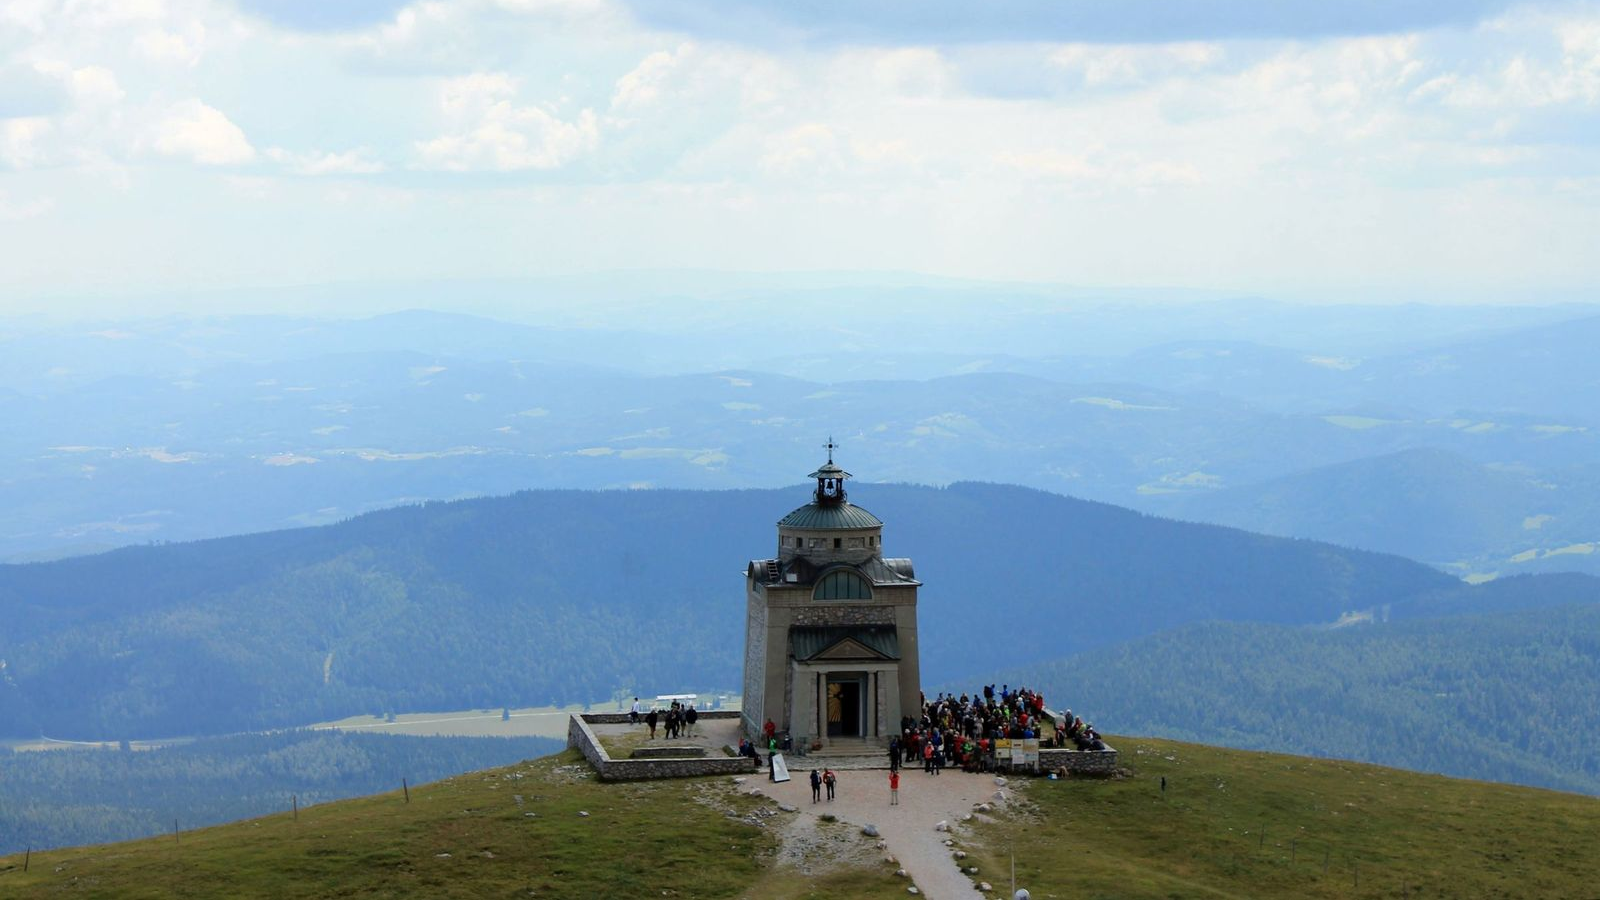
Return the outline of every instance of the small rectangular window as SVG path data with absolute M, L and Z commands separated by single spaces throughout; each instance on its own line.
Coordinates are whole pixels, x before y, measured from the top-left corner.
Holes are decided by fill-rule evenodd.
M 834 549 L 840 549 L 842 546 L 842 539 L 838 538 L 834 538 L 833 543 Z

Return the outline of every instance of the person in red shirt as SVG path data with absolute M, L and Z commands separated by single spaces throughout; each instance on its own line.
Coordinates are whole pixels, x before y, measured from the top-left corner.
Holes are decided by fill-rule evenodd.
M 898 770 L 891 770 L 889 777 L 890 795 L 891 793 L 890 805 L 898 805 L 898 791 L 900 778 Z

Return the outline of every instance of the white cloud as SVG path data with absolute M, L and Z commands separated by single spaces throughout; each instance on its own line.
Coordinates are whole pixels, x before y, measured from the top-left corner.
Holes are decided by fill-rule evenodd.
M 386 171 L 384 164 L 373 158 L 369 149 L 359 148 L 342 152 L 327 152 L 315 151 L 304 153 L 298 153 L 274 146 L 266 151 L 268 158 L 282 165 L 292 173 L 306 175 L 351 174 L 376 174 Z
M 1371 36 L 1132 43 L 965 42 L 935 46 L 849 42 L 732 44 L 715 33 L 654 31 L 613 0 L 413 0 L 380 25 L 336 34 L 285 30 L 224 0 L 0 0 L 0 118 L 0 166 L 8 182 L 7 217 L 37 220 L 6 235 L 20 262 L 0 273 L 0 288 L 81 271 L 103 282 L 171 277 L 109 238 L 77 241 L 47 230 L 66 220 L 117 221 L 161 202 L 173 234 L 203 234 L 217 282 L 263 278 L 258 229 L 209 226 L 240 197 L 270 197 L 260 211 L 298 222 L 316 208 L 321 229 L 276 228 L 277 248 L 304 279 L 352 280 L 402 258 L 406 277 L 480 270 L 515 276 L 534 264 L 491 238 L 523 227 L 545 231 L 550 265 L 596 268 L 662 265 L 913 269 L 967 276 L 1244 286 L 1252 290 L 1354 277 L 1426 283 L 1549 281 L 1592 286 L 1600 269 L 1575 237 L 1595 232 L 1600 163 L 1594 125 L 1600 98 L 1600 19 L 1589 6 L 1517 6 L 1485 26 Z M 404 217 L 451 224 L 452 243 L 415 237 L 430 229 L 393 229 L 346 254 L 327 254 L 328 237 Z M 418 171 L 553 173 L 542 179 L 436 179 Z M 221 178 L 194 169 L 263 163 Z
M 447 80 L 439 91 L 439 109 L 454 127 L 443 135 L 414 143 L 421 167 L 453 171 L 505 171 L 558 168 L 593 150 L 599 141 L 597 118 L 588 108 L 568 122 L 544 107 L 516 104 L 517 84 L 513 77 L 505 73 L 479 73 Z
M 1050 53 L 1049 62 L 1052 67 L 1074 75 L 1087 87 L 1109 87 L 1142 85 L 1158 79 L 1198 72 L 1212 67 L 1225 59 L 1226 51 L 1216 43 L 1182 42 L 1169 44 L 1067 44 Z
M 50 198 L 42 197 L 24 201 L 13 201 L 4 191 L 0 191 L 0 221 L 19 221 L 33 218 L 46 214 L 54 207 L 54 203 Z
M 77 27 L 100 29 L 135 23 L 160 20 L 168 13 L 168 4 L 163 0 L 72 0 L 63 4 L 64 11 Z
M 603 0 L 489 0 L 489 5 L 513 13 L 537 15 L 542 17 L 579 19 L 603 15 L 616 15 L 613 5 Z
M 661 188 L 679 180 L 724 179 L 750 175 L 762 150 L 758 147 L 768 135 L 796 126 L 795 116 L 805 104 L 795 101 L 805 97 L 797 67 L 771 55 L 742 48 L 684 42 L 671 49 L 658 49 L 646 54 L 615 80 L 601 125 L 605 141 L 595 167 L 607 172 L 635 179 L 650 178 Z
M 1164 187 L 1192 186 L 1202 183 L 1204 179 L 1194 164 L 1188 161 L 1164 159 L 1142 159 L 1135 156 L 1108 154 L 1103 147 L 1096 146 L 1081 154 L 1047 149 L 1028 152 L 1007 151 L 996 154 L 995 161 L 1029 175 L 1054 181 L 1099 189 L 1118 188 L 1150 189 Z
M 43 116 L 0 119 L 0 162 L 9 167 L 21 169 L 42 163 L 45 159 L 45 151 L 42 145 L 43 140 L 52 130 L 51 121 Z
M 1505 17 L 1480 29 L 1481 36 L 1497 38 L 1480 57 L 1463 60 L 1456 66 L 1429 79 L 1413 93 L 1416 100 L 1435 100 L 1449 107 L 1470 111 L 1499 110 L 1509 114 L 1524 113 L 1551 106 L 1593 106 L 1600 102 L 1600 17 L 1557 17 L 1528 10 L 1525 15 Z
M 251 162 L 256 154 L 242 130 L 218 110 L 197 99 L 191 98 L 171 105 L 152 129 L 149 144 L 156 152 L 166 156 L 185 158 L 204 165 L 234 165 Z
M 34 33 L 44 33 L 61 23 L 75 29 L 107 29 L 127 24 L 159 19 L 168 12 L 167 3 L 161 0 L 32 0 L 8 0 L 0 5 L 0 25 L 9 24 Z
M 841 142 L 834 129 L 825 124 L 813 122 L 798 126 L 768 139 L 759 163 L 764 171 L 781 175 L 808 175 L 837 173 L 843 168 L 846 159 Z
M 0 23 L 8 24 L 19 29 L 37 33 L 44 30 L 46 15 L 54 5 L 53 0 L 10 0 L 0 5 Z
M 60 81 L 74 102 L 81 107 L 89 107 L 113 105 L 123 100 L 126 95 L 113 72 L 102 66 L 93 65 L 74 68 L 59 61 L 39 61 L 34 63 L 34 69 L 41 74 Z
M 117 108 L 127 95 L 110 68 L 98 65 L 73 66 L 56 59 L 39 59 L 25 65 L 3 66 L 4 60 L 0 60 L 0 72 L 20 73 L 35 80 L 30 86 L 36 93 L 41 85 L 48 85 L 57 99 L 54 103 L 32 103 L 41 114 L 6 117 L 0 110 L 0 165 L 21 169 L 46 167 L 67 163 L 99 162 L 105 158 L 104 145 L 111 139 L 110 124 L 115 118 Z M 27 109 L 29 97 L 26 91 L 22 94 L 22 106 Z
M 134 40 L 133 47 L 143 59 L 162 64 L 175 64 L 192 67 L 200 62 L 205 47 L 206 27 L 202 22 L 195 21 L 178 30 L 153 28 L 142 31 Z
M 497 105 L 506 102 L 516 94 L 516 80 L 508 73 L 476 73 L 444 81 L 439 92 L 439 105 L 442 111 L 451 116 L 471 116 L 485 114 Z
M 888 95 L 912 98 L 930 98 L 946 93 L 954 81 L 952 69 L 940 53 L 932 48 L 898 48 L 892 50 L 871 52 L 867 61 L 873 83 L 878 90 Z M 844 65 L 848 67 L 850 62 L 844 60 Z
M 648 55 L 633 69 L 618 79 L 611 100 L 611 109 L 615 112 L 624 113 L 654 104 L 661 99 L 666 82 L 695 52 L 694 45 L 685 42 L 673 51 L 657 51 Z

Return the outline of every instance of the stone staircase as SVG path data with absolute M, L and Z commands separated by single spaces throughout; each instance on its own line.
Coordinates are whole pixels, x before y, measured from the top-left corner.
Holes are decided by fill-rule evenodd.
M 841 770 L 889 769 L 887 745 L 871 739 L 834 738 L 829 740 L 823 749 L 814 751 L 806 750 L 805 755 L 791 754 L 786 757 L 792 772 L 808 772 L 812 768 L 829 768 Z

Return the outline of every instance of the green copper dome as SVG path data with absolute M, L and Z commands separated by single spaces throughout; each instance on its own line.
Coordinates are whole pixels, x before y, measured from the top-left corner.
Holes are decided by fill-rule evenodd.
M 779 521 L 778 527 L 802 529 L 829 529 L 842 530 L 875 528 L 882 527 L 882 521 L 863 508 L 845 503 L 824 506 L 814 502 L 796 509 Z

